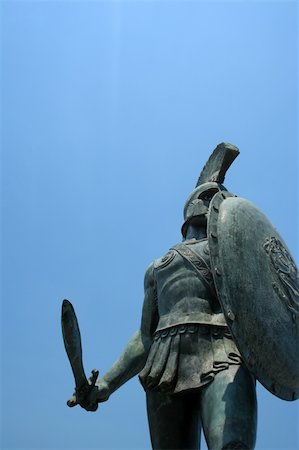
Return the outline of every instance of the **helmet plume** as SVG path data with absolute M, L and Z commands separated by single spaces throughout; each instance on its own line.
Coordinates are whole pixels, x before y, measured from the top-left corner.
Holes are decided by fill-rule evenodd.
M 239 154 L 239 149 L 235 146 L 231 144 L 227 143 L 220 143 L 216 148 L 211 155 L 208 160 L 201 172 L 197 182 L 196 187 L 208 182 L 216 182 L 222 184 L 224 181 L 226 172 L 234 160 Z

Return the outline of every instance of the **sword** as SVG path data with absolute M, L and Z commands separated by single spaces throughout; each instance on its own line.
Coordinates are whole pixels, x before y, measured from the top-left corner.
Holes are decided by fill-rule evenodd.
M 90 405 L 85 401 L 95 385 L 99 372 L 98 370 L 92 370 L 91 378 L 87 379 L 84 371 L 82 357 L 82 351 L 80 330 L 74 309 L 71 303 L 65 299 L 62 304 L 62 308 L 61 321 L 63 338 L 66 352 L 68 356 L 74 377 L 75 381 L 75 393 L 73 397 L 67 401 L 67 404 L 70 408 L 79 404 L 84 407 L 88 404 L 89 406 L 89 410 L 95 411 L 99 405 L 96 403 Z

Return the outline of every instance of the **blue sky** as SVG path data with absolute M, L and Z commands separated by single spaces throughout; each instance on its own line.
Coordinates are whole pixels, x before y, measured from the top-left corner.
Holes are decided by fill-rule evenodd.
M 0 4 L 1 29 L 2 277 L 2 364 L 2 450 L 145 449 L 150 447 L 146 421 L 144 394 L 136 379 L 130 381 L 93 415 L 77 408 L 69 410 L 64 403 L 72 392 L 74 384 L 63 346 L 60 327 L 60 311 L 62 298 L 71 299 L 77 312 L 81 330 L 86 371 L 96 367 L 103 373 L 109 368 L 139 324 L 143 295 L 143 276 L 147 265 L 180 239 L 183 205 L 210 153 L 220 141 L 228 141 L 238 146 L 242 152 L 227 174 L 225 185 L 231 191 L 252 201 L 266 214 L 284 238 L 292 253 L 298 262 L 298 237 L 297 42 L 298 24 L 297 3 L 290 1 L 156 1 L 47 1 L 4 1 Z M 298 423 L 299 417 L 298 404 L 278 400 L 258 385 L 259 415 L 257 450 L 299 449 Z

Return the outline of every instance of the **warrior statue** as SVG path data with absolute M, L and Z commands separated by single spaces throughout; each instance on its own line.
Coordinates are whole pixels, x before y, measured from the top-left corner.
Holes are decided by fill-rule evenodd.
M 299 292 L 296 266 L 280 236 L 263 214 L 249 202 L 228 192 L 223 185 L 226 172 L 240 151 L 232 144 L 220 144 L 214 151 L 201 172 L 195 188 L 185 204 L 182 230 L 183 242 L 173 246 L 163 257 L 154 261 L 146 271 L 144 284 L 145 294 L 140 328 L 128 343 L 123 353 L 104 377 L 97 382 L 95 372 L 89 383 L 83 375 L 83 382 L 76 378 L 76 368 L 72 362 L 77 388 L 73 398 L 68 403 L 70 407 L 79 404 L 88 411 L 95 411 L 99 402 L 103 402 L 124 383 L 137 374 L 146 393 L 149 425 L 153 449 L 198 449 L 202 428 L 209 450 L 238 449 L 254 449 L 257 423 L 255 382 L 256 378 L 272 393 L 285 400 L 296 400 L 299 396 Z M 72 351 L 67 349 L 70 359 Z M 66 347 L 74 344 L 66 342 Z

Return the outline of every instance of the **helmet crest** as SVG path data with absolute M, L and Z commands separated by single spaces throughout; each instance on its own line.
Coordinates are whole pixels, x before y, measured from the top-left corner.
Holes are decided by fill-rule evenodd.
M 239 154 L 239 149 L 235 146 L 231 144 L 227 143 L 220 143 L 216 148 L 211 155 L 202 170 L 199 177 L 197 182 L 196 187 L 208 182 L 214 182 L 222 184 L 224 181 L 226 172 L 232 163 Z
M 234 160 L 240 153 L 237 147 L 228 143 L 221 143 L 216 148 L 211 155 L 202 170 L 196 184 L 195 188 L 189 196 L 184 208 L 184 223 L 182 227 L 182 234 L 184 238 L 187 232 L 188 224 L 192 217 L 200 216 L 200 208 L 196 206 L 198 198 L 203 195 L 203 193 L 210 191 L 213 195 L 219 191 L 227 189 L 222 184 L 224 181 L 226 172 Z

